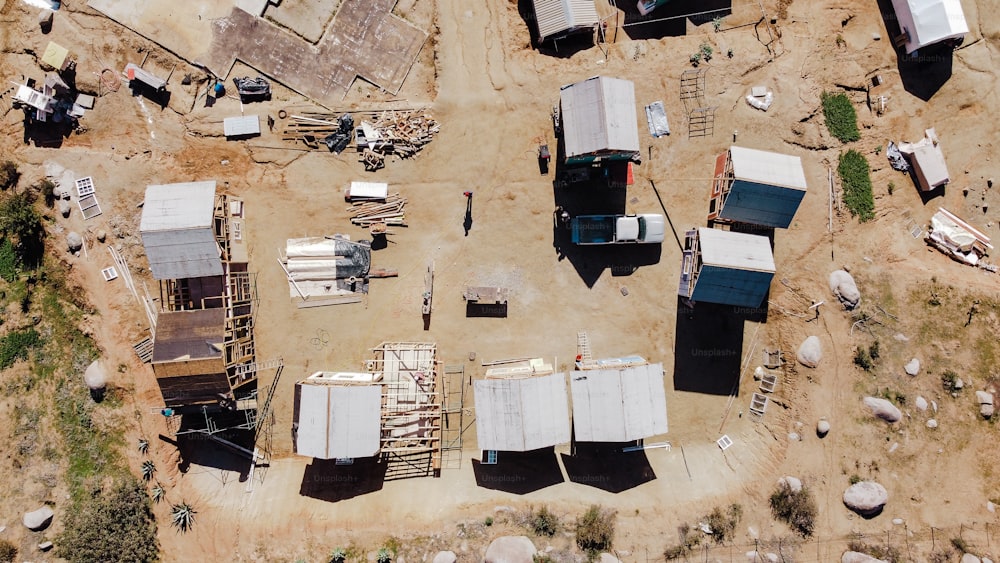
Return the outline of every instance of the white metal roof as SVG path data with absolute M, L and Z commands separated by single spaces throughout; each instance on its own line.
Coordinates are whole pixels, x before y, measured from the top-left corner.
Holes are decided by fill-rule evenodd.
M 540 42 L 551 36 L 578 28 L 596 26 L 599 21 L 599 17 L 597 13 L 594 0 L 533 0 Z
M 297 454 L 322 459 L 371 457 L 379 452 L 381 432 L 380 426 L 381 385 L 340 385 L 300 382 L 297 386 L 299 399 L 295 450 Z
M 775 266 L 769 239 L 763 236 L 702 227 L 698 229 L 699 239 L 699 245 L 704 265 L 735 269 L 768 272 L 775 273 Z
M 908 54 L 922 47 L 949 39 L 962 37 L 969 31 L 960 0 L 891 0 L 902 32 L 908 34 L 905 49 Z
M 807 187 L 801 157 L 741 147 L 733 146 L 730 149 L 730 157 L 733 167 L 735 179 L 770 185 L 785 187 L 805 191 Z
M 212 227 L 214 222 L 216 181 L 206 181 L 147 186 L 140 225 L 140 232 L 180 230 Z
M 560 95 L 566 157 L 579 156 L 606 150 L 628 152 L 638 152 L 640 147 L 638 133 L 634 84 L 628 80 L 598 76 L 573 84 L 562 86 Z
M 224 119 L 224 134 L 226 137 L 237 136 L 256 135 L 260 134 L 260 121 L 258 115 L 246 115 L 248 116 L 229 117 Z
M 570 442 L 570 427 L 565 374 L 559 374 L 522 378 L 476 380 L 474 384 L 478 446 L 481 450 L 528 451 Z
M 575 371 L 570 373 L 573 404 L 573 419 L 575 439 L 582 442 L 627 442 L 668 432 L 666 401 L 662 367 L 661 363 L 618 369 Z

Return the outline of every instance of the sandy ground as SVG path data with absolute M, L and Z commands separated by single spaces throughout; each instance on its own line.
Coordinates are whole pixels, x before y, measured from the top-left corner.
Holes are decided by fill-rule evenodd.
M 761 17 L 756 2 L 736 2 L 720 33 L 688 23 L 686 34 L 632 41 L 623 29 L 611 45 L 555 55 L 534 50 L 516 2 L 493 1 L 406 3 L 401 14 L 433 34 L 398 97 L 430 107 L 443 129 L 419 157 L 367 175 L 353 157 L 296 151 L 272 132 L 245 143 L 221 139 L 221 118 L 240 112 L 232 98 L 205 109 L 196 89 L 172 81 L 173 97 L 165 110 L 123 90 L 102 97 L 84 120 L 89 132 L 66 139 L 58 150 L 24 145 L 17 111 L 3 118 L 4 149 L 38 173 L 47 159 L 94 178 L 105 214 L 85 224 L 77 212 L 53 229 L 108 230 L 154 293 L 140 250 L 137 206 L 146 184 L 211 179 L 245 200 L 251 269 L 258 273 L 258 357 L 283 358 L 285 366 L 274 401 L 273 460 L 246 491 L 245 464 L 227 454 L 200 454 L 186 472 L 168 470 L 169 498 L 189 501 L 199 509 L 197 528 L 182 537 L 163 525 L 164 559 L 315 560 L 333 547 L 353 542 L 373 549 L 390 534 L 410 539 L 424 550 L 467 547 L 461 560 L 476 560 L 476 549 L 504 527 L 455 539 L 456 523 L 480 522 L 497 507 L 547 504 L 569 519 L 594 502 L 618 509 L 621 559 L 641 561 L 674 542 L 673 529 L 725 503 L 740 502 L 746 511 L 736 542 L 752 542 L 747 525 L 766 538 L 790 535 L 767 511 L 767 496 L 780 475 L 799 475 L 815 491 L 821 509 L 820 538 L 839 538 L 854 530 L 878 535 L 901 516 L 913 528 L 994 520 L 982 507 L 993 494 L 989 458 L 978 458 L 958 429 L 928 437 L 920 420 L 894 430 L 866 421 L 859 400 L 877 385 L 852 366 L 853 347 L 864 342 L 846 314 L 827 304 L 816 321 L 807 322 L 809 301 L 831 300 L 825 279 L 831 270 L 849 264 L 865 291 L 892 292 L 899 302 L 933 278 L 994 296 L 1000 278 L 957 265 L 905 234 L 903 212 L 924 224 L 938 206 L 946 206 L 996 236 L 998 226 L 961 189 L 978 195 L 999 171 L 989 158 L 998 140 L 988 117 L 999 107 L 992 62 L 997 54 L 998 22 L 982 16 L 1000 8 L 994 0 L 963 2 L 973 31 L 954 59 L 952 75 L 927 101 L 906 91 L 879 11 L 868 1 L 789 3 L 772 54 L 749 25 Z M 370 484 L 353 475 L 329 474 L 328 499 L 303 495 L 311 461 L 290 454 L 293 382 L 316 370 L 357 370 L 381 341 L 435 341 L 445 364 L 464 363 L 467 375 L 482 376 L 477 360 L 538 355 L 568 365 L 580 330 L 588 331 L 596 357 L 636 353 L 665 365 L 670 427 L 671 449 L 644 453 L 654 477 L 615 494 L 593 485 L 605 472 L 520 495 L 478 485 L 472 462 L 477 456 L 474 427 L 467 432 L 460 465 L 433 478 Z M 673 135 L 653 140 L 640 121 L 644 161 L 624 199 L 629 212 L 659 212 L 656 187 L 677 232 L 704 224 L 713 159 L 736 139 L 740 145 L 801 155 L 810 187 L 792 227 L 775 235 L 776 276 L 766 323 L 744 322 L 709 307 L 678 313 L 675 293 L 681 252 L 670 235 L 656 256 L 623 256 L 609 269 L 569 250 L 562 260 L 553 243 L 551 177 L 539 176 L 534 151 L 540 141 L 554 142 L 549 113 L 562 85 L 598 74 L 635 80 L 637 104 L 665 101 Z M 348 223 L 340 191 L 355 178 L 385 181 L 408 198 L 407 227 L 372 257 L 374 266 L 399 269 L 400 278 L 374 280 L 365 304 L 296 310 L 275 259 L 286 238 L 343 232 L 360 239 L 365 233 Z M 16 79 L 24 72 L 40 77 L 32 55 L 19 49 L 20 33 L 38 54 L 51 36 L 70 44 L 80 59 L 79 81 L 92 83 L 99 66 L 119 67 L 146 48 L 159 66 L 197 76 L 197 71 L 94 13 L 62 10 L 49 38 L 34 30 L 34 12 L 11 0 L 3 8 L 4 75 Z M 851 91 L 863 130 L 857 147 L 872 163 L 878 219 L 861 226 L 844 211 L 834 217 L 834 233 L 828 234 L 827 170 L 843 147 L 825 130 L 818 98 L 823 89 L 861 88 L 874 73 L 883 75 L 890 110 L 878 117 L 864 106 L 864 92 Z M 106 285 L 97 272 L 111 263 L 107 251 L 88 236 L 89 255 L 68 259 L 101 315 L 93 329 L 107 355 L 130 368 L 120 385 L 133 390 L 142 425 L 129 438 L 171 433 L 164 420 L 153 413 L 160 399 L 148 367 L 137 364 L 129 345 L 143 336 L 143 315 L 119 280 Z M 741 415 L 757 385 L 747 372 L 734 400 L 728 396 L 745 358 L 751 372 L 764 346 L 793 350 L 811 333 L 821 337 L 826 356 L 818 369 L 789 366 L 762 424 Z M 910 180 L 892 171 L 875 149 L 894 139 L 914 140 L 936 126 L 954 180 L 943 196 L 923 202 Z M 688 140 L 677 80 L 702 41 L 715 46 L 707 77 L 707 100 L 718 107 L 714 136 Z M 879 519 L 863 521 L 843 508 L 839 496 L 854 473 L 878 477 L 890 490 L 891 505 Z M 513 292 L 507 319 L 465 318 L 461 289 L 480 284 L 505 284 Z M 436 262 L 435 311 L 425 332 L 419 310 L 427 261 Z M 952 345 L 930 332 L 925 340 L 892 347 L 893 361 Z M 750 108 L 741 98 L 759 83 L 775 91 L 775 103 L 767 114 Z M 832 561 L 844 546 L 833 541 L 811 547 L 795 561 Z M 152 447 L 161 468 L 181 461 L 172 445 L 157 440 Z M 307 104 L 281 89 L 261 113 Z M 347 100 L 356 108 L 378 107 L 378 93 L 365 87 Z M 472 229 L 464 236 L 465 190 L 474 190 Z M 826 440 L 816 439 L 811 427 L 824 415 L 835 429 Z M 971 407 L 953 407 L 949 417 L 968 426 Z M 724 433 L 736 443 L 723 454 L 713 442 Z M 323 329 L 333 337 L 319 348 L 310 341 Z M 523 468 L 513 468 L 503 479 L 526 479 Z M 937 488 L 944 476 L 960 487 Z M 790 443 L 792 429 L 805 437 Z M 929 375 L 923 393 L 935 387 Z

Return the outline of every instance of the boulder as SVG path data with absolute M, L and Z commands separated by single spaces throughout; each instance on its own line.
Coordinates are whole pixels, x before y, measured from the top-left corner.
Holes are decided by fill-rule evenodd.
M 822 438 L 826 436 L 829 432 L 831 427 L 829 422 L 825 419 L 821 419 L 817 422 L 816 431 L 818 437 Z
M 928 403 L 926 399 L 921 396 L 918 396 L 915 401 L 915 408 L 921 411 L 925 411 L 928 407 Z
M 994 401 L 994 397 L 992 393 L 985 391 L 976 391 L 976 398 L 979 404 L 988 404 L 993 405 Z
M 964 381 L 960 378 L 956 378 L 952 386 L 955 391 L 960 390 L 964 388 Z
M 847 551 L 842 556 L 841 563 L 888 563 L 887 561 L 878 559 L 864 553 L 852 551 Z
M 994 405 L 990 404 L 982 404 L 980 407 L 980 413 L 985 419 L 989 419 L 993 416 L 995 409 Z
M 100 362 L 95 360 L 87 368 L 84 375 L 84 382 L 91 391 L 96 391 L 104 389 L 107 383 L 107 373 L 103 366 Z
M 934 419 L 929 419 L 926 423 L 926 427 L 930 429 L 934 429 L 938 427 L 938 422 Z
M 854 309 L 860 301 L 861 295 L 851 274 L 843 270 L 836 270 L 830 274 L 829 279 L 830 289 L 846 309 Z
M 863 401 L 866 406 L 870 409 L 873 415 L 887 422 L 892 423 L 898 422 L 902 417 L 901 411 L 894 405 L 886 399 L 871 397 L 865 397 Z
M 883 509 L 888 500 L 888 494 L 885 488 L 879 483 L 872 481 L 861 481 L 847 488 L 844 493 L 843 498 L 843 502 L 848 508 L 861 515 L 867 517 L 877 516 Z
M 102 229 L 97 231 L 96 236 L 97 240 L 102 243 L 106 242 L 107 237 L 107 233 L 106 231 Z
M 969 553 L 965 553 L 960 560 L 960 563 L 982 563 L 982 560 L 978 557 L 974 555 Z
M 457 557 L 455 553 L 451 551 L 440 551 L 433 557 L 432 563 L 457 563 Z
M 484 563 L 522 563 L 532 561 L 534 556 L 537 552 L 531 540 L 525 536 L 503 536 L 497 538 L 491 542 L 486 551 Z
M 69 217 L 71 210 L 71 205 L 69 201 L 64 199 L 59 199 L 56 203 L 57 210 L 61 216 L 65 218 Z
M 816 368 L 822 357 L 822 349 L 820 339 L 816 336 L 809 336 L 801 344 L 796 353 L 796 358 L 798 362 L 807 367 Z
M 802 484 L 801 480 L 795 477 L 790 476 L 786 476 L 779 479 L 778 482 L 779 486 L 787 486 L 790 491 L 796 493 L 800 492 L 802 489 Z
M 45 529 L 50 524 L 54 514 L 51 508 L 47 506 L 42 506 L 41 508 L 24 514 L 22 520 L 23 525 L 33 531 L 40 531 Z
M 788 437 L 789 441 L 801 441 L 801 436 L 796 432 L 789 432 Z
M 66 240 L 68 249 L 71 252 L 77 252 L 82 248 L 83 244 L 83 239 L 81 235 L 74 231 L 72 231 L 67 234 Z
M 904 370 L 907 374 L 911 376 L 915 376 L 918 374 L 920 367 L 920 362 L 918 358 L 913 358 L 904 366 Z

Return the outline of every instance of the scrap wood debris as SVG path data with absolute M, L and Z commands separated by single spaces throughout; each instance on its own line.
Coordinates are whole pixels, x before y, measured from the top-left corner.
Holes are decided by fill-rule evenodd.
M 357 225 L 366 226 L 371 226 L 376 224 L 406 226 L 404 209 L 407 199 L 402 197 L 397 192 L 388 196 L 384 202 L 356 202 L 347 210 L 350 214 L 351 222 Z
M 305 112 L 298 115 L 288 115 L 289 119 L 283 132 L 283 140 L 302 141 L 311 148 L 320 149 L 318 141 L 342 132 L 343 125 L 349 118 L 357 151 L 366 155 L 372 153 L 382 157 L 393 154 L 401 158 L 408 158 L 418 153 L 440 130 L 440 126 L 427 110 L 421 109 L 402 110 L 361 111 L 342 115 Z M 357 128 L 352 124 L 360 122 Z M 331 147 L 331 151 L 338 152 Z

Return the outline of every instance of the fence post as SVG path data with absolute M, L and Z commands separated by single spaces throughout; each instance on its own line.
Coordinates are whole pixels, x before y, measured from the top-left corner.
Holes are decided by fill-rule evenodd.
M 934 532 L 935 530 L 933 526 L 930 527 L 931 530 L 932 542 L 932 551 L 936 551 L 936 547 L 935 536 Z

